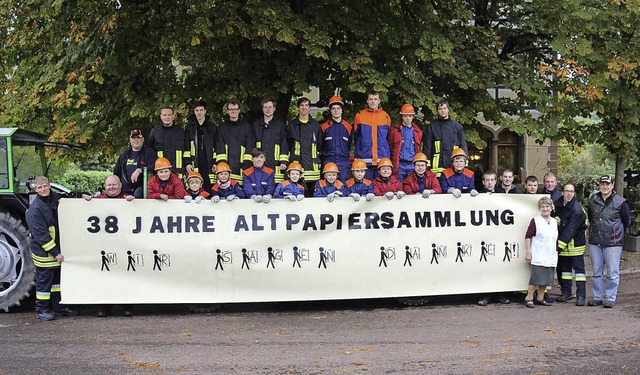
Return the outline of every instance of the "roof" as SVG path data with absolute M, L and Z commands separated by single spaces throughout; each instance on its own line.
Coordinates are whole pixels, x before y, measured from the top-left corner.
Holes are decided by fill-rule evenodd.
M 58 142 L 54 142 L 48 141 L 48 137 L 43 134 L 17 128 L 0 128 L 0 137 L 11 137 L 13 145 L 27 146 L 32 145 L 41 145 L 48 147 L 64 148 L 74 150 L 83 150 L 83 148 L 75 145 Z

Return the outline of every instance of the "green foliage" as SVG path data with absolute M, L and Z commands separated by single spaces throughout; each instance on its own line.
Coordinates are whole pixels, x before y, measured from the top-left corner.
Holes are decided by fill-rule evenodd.
M 585 203 L 591 192 L 598 189 L 598 178 L 604 174 L 613 174 L 615 166 L 615 162 L 604 146 L 591 144 L 581 146 L 568 144 L 565 140 L 558 143 L 558 173 L 560 177 L 560 184 L 570 182 L 574 183 L 576 191 L 576 197 Z
M 103 171 L 87 171 L 74 169 L 66 172 L 64 174 L 58 182 L 68 188 L 75 192 L 80 192 L 92 194 L 103 190 L 105 178 L 113 173 L 109 172 Z
M 380 91 L 386 112 L 395 113 L 406 101 L 421 109 L 427 123 L 435 116 L 434 101 L 445 96 L 451 103 L 452 115 L 466 127 L 479 126 L 474 116 L 482 111 L 486 120 L 505 125 L 503 114 L 525 115 L 522 104 L 511 100 L 494 101 L 485 90 L 497 84 L 518 84 L 517 89 L 538 91 L 540 85 L 515 78 L 533 72 L 531 64 L 545 55 L 550 32 L 537 17 L 557 17 L 558 4 L 550 0 L 524 2 L 517 0 L 471 2 L 464 0 L 441 2 L 410 1 L 264 0 L 235 1 L 163 0 L 122 1 L 122 8 L 116 9 L 110 1 L 95 0 L 56 2 L 41 0 L 16 1 L 0 0 L 0 42 L 4 48 L 0 58 L 0 122 L 51 134 L 51 139 L 85 145 L 89 154 L 113 155 L 126 146 L 126 133 L 135 126 L 147 133 L 158 118 L 159 107 L 169 104 L 175 107 L 180 122 L 187 116 L 190 100 L 203 99 L 208 103 L 213 120 L 220 120 L 224 103 L 231 97 L 239 100 L 250 118 L 259 115 L 259 99 L 270 95 L 278 101 L 278 116 L 284 119 L 291 96 L 299 95 L 311 85 L 318 86 L 324 102 L 337 90 L 350 104 L 344 113 L 348 119 L 365 106 L 367 90 Z M 533 126 L 523 131 L 534 133 Z

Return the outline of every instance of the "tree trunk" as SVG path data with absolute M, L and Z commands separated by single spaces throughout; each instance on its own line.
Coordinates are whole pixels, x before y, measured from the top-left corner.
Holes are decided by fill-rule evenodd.
M 616 193 L 622 197 L 624 197 L 624 175 L 625 163 L 624 158 L 618 155 L 616 158 L 615 182 L 615 187 Z

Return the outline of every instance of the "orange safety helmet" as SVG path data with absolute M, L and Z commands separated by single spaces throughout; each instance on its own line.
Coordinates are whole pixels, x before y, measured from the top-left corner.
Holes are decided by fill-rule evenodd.
M 386 166 L 393 168 L 393 165 L 390 159 L 388 158 L 383 158 L 379 160 L 377 168 L 379 169 Z
M 302 166 L 299 162 L 295 161 L 294 161 L 290 163 L 287 169 L 287 173 L 293 170 L 297 170 L 301 173 L 305 172 Z
M 329 99 L 329 103 L 328 105 L 330 109 L 332 105 L 337 104 L 343 107 L 344 103 L 341 97 L 337 96 L 333 96 Z
M 359 170 L 367 170 L 368 168 L 365 161 L 362 159 L 354 159 L 351 168 L 352 171 Z
M 407 103 L 407 104 L 402 105 L 400 112 L 401 115 L 415 115 L 415 110 L 413 106 L 412 105 Z
M 220 162 L 216 164 L 216 168 L 215 173 L 217 174 L 223 172 L 231 172 L 231 169 L 229 165 L 225 162 Z
M 187 178 L 187 182 L 192 178 L 197 178 L 201 180 L 201 183 L 205 182 L 204 181 L 200 173 L 196 171 L 192 171 L 188 173 Z
M 428 159 L 426 155 L 424 153 L 420 152 L 418 153 L 416 153 L 415 157 L 414 155 L 413 163 L 415 163 L 418 161 L 422 161 L 428 164 Z
M 323 169 L 323 174 L 327 173 L 328 172 L 334 172 L 339 173 L 339 169 L 337 165 L 335 163 L 331 162 L 330 162 L 326 164 Z
M 457 148 L 452 151 L 451 157 L 452 161 L 455 157 L 460 156 L 462 156 L 466 158 L 464 159 L 468 158 L 466 153 L 465 152 L 462 148 Z
M 161 157 L 159 157 L 155 162 L 154 170 L 156 171 L 162 169 L 171 168 L 172 166 L 170 162 L 167 158 Z

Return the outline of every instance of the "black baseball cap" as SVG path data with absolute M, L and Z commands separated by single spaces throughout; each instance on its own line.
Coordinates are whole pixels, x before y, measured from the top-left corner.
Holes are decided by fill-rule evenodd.
M 140 130 L 136 129 L 132 130 L 131 130 L 130 134 L 130 138 L 142 138 L 143 136 L 142 132 Z

